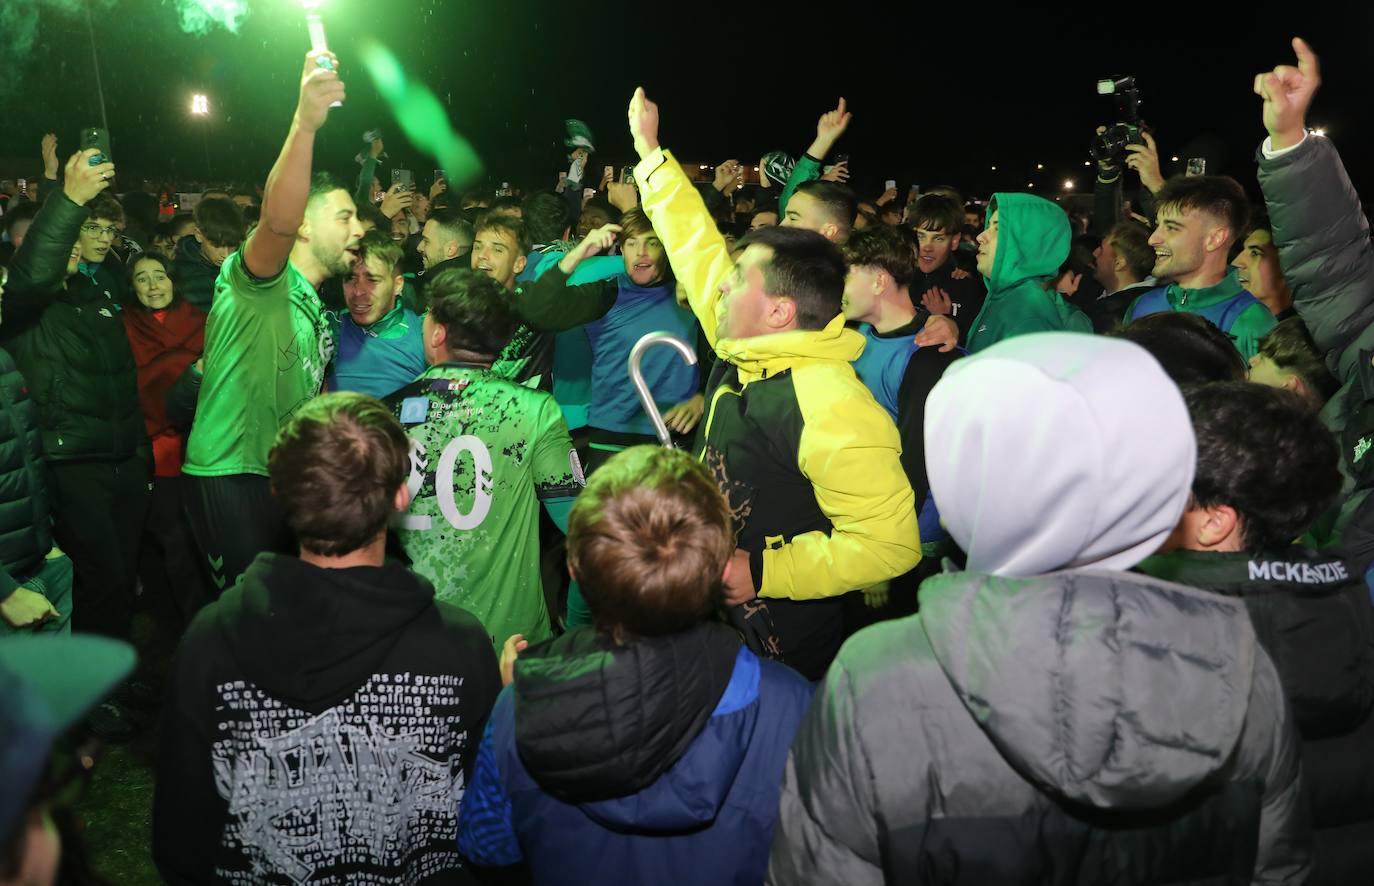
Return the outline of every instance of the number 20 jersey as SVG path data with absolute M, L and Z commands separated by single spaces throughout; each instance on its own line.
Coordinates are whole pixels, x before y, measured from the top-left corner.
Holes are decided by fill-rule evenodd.
M 403 425 L 410 440 L 409 509 L 397 522 L 399 539 L 415 570 L 435 584 L 436 597 L 466 609 L 480 620 L 498 648 L 510 635 L 520 633 L 533 644 L 552 634 L 541 583 L 539 537 L 540 500 L 573 497 L 586 482 L 559 407 L 549 394 L 498 378 L 487 369 L 465 364 L 434 365 L 415 381 L 388 397 L 386 402 Z

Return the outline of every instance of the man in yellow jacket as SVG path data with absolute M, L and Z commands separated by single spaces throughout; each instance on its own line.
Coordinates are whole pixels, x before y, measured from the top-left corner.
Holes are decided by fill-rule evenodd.
M 863 337 L 845 327 L 841 304 L 846 269 L 838 249 L 815 232 L 792 228 L 761 229 L 736 245 L 740 258 L 734 260 L 696 190 L 673 157 L 658 146 L 658 109 L 639 89 L 631 102 L 628 122 L 641 161 L 635 171 L 645 213 L 650 217 L 704 332 L 719 358 L 707 384 L 707 411 L 697 436 L 697 455 L 713 472 L 732 506 L 738 548 L 726 574 L 725 601 L 753 647 L 787 663 L 812 680 L 820 679 L 843 639 L 841 595 L 880 584 L 913 568 L 921 557 L 914 497 L 899 460 L 900 444 L 894 424 L 849 365 L 863 351 Z

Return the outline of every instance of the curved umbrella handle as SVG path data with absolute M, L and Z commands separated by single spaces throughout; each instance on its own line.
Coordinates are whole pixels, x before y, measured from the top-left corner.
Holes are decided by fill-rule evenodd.
M 666 332 L 660 331 L 646 334 L 635 344 L 629 356 L 628 365 L 630 377 L 635 387 L 641 402 L 655 429 L 657 437 L 663 446 L 673 448 L 670 433 L 661 415 L 645 380 L 640 365 L 644 354 L 648 349 L 656 345 L 667 345 L 673 347 L 689 365 L 696 365 L 698 361 L 694 349 L 686 342 Z

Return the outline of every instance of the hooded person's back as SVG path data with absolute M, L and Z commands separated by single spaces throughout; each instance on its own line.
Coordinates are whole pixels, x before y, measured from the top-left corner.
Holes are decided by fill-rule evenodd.
M 988 206 L 988 225 L 993 211 L 999 214 L 996 250 L 991 275 L 984 278 L 987 295 L 967 337 L 967 350 L 975 353 L 1008 338 L 1033 332 L 1064 331 L 1092 332 L 1091 320 L 1046 283 L 1057 275 L 1070 250 L 1072 233 L 1068 218 L 1061 207 L 1043 198 L 1021 193 L 997 193 Z
M 1179 520 L 1191 487 L 1196 449 L 1183 397 L 1151 356 L 1128 342 L 1059 334 L 1022 337 L 955 364 L 931 393 L 925 417 L 931 487 L 951 535 L 968 553 L 969 571 L 930 578 L 921 587 L 919 616 L 862 630 L 843 647 L 798 735 L 788 766 L 769 879 L 776 883 L 1201 883 L 1302 882 L 1310 868 L 1294 731 L 1276 674 L 1239 601 L 1123 572 L 1159 547 Z
M 424 882 L 429 877 L 461 882 L 464 874 L 455 846 L 457 809 L 482 729 L 499 687 L 497 664 L 484 627 L 468 612 L 435 600 L 431 584 L 400 565 L 325 569 L 293 557 L 263 554 L 219 600 L 200 611 L 183 638 L 164 708 L 154 813 L 153 857 L 167 882 Z

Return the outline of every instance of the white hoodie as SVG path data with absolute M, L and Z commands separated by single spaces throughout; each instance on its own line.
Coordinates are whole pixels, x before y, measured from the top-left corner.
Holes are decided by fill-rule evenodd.
M 1010 576 L 1030 576 L 1070 568 L 1128 569 L 1156 551 L 1176 525 L 1189 498 L 1195 467 L 1195 438 L 1181 392 L 1148 351 L 1125 340 L 1060 333 L 1039 333 L 1012 338 L 951 366 L 929 395 L 925 412 L 925 446 L 927 469 L 936 503 L 951 536 L 968 554 L 967 570 Z

